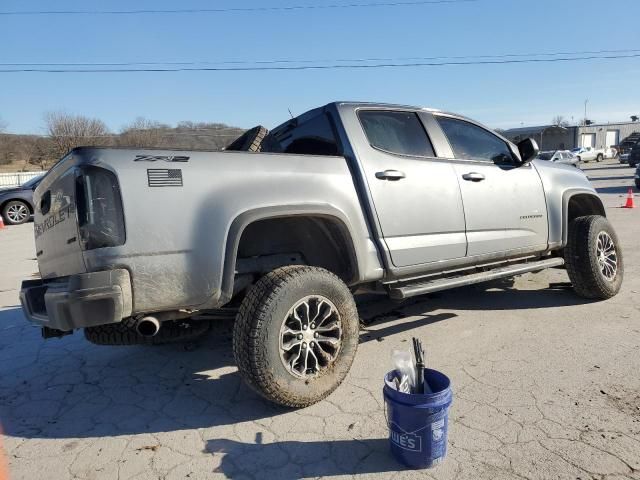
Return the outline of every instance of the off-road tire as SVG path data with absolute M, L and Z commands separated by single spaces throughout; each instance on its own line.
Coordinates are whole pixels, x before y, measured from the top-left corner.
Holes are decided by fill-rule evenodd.
M 2 209 L 1 215 L 2 215 L 5 224 L 10 225 L 19 225 L 27 222 L 30 218 L 30 210 L 28 204 L 22 201 L 18 200 L 12 200 L 7 203 Z M 21 221 L 14 221 L 9 217 L 8 212 L 12 206 L 22 206 L 27 209 L 27 216 Z
M 286 266 L 268 273 L 250 288 L 241 306 L 234 326 L 233 341 L 233 351 L 240 373 L 251 388 L 270 401 L 287 407 L 302 408 L 321 401 L 333 392 L 345 378 L 356 355 L 359 337 L 359 318 L 353 297 L 349 289 L 337 276 L 322 268 L 303 266 Z M 280 357 L 280 329 L 288 311 L 299 301 L 307 295 L 323 295 L 334 304 L 340 317 L 342 332 L 342 343 L 337 357 L 332 364 L 315 377 L 299 378 L 288 371 Z
M 125 319 L 121 323 L 84 328 L 84 336 L 88 341 L 97 345 L 159 345 L 185 342 L 194 340 L 206 334 L 210 327 L 210 323 L 206 321 L 187 321 L 183 320 L 163 322 L 160 329 L 156 335 L 152 337 L 146 337 L 138 334 L 135 328 L 135 319 Z
M 237 151 L 260 152 L 262 149 L 262 143 L 269 132 L 264 126 L 257 126 L 247 131 L 224 149 L 227 151 Z
M 618 238 L 614 230 L 606 218 L 602 216 L 595 215 L 575 218 L 569 225 L 568 241 L 565 251 L 565 259 L 567 271 L 575 292 L 580 296 L 589 299 L 603 300 L 615 296 L 620 290 L 624 275 L 623 257 Z M 613 280 L 607 279 L 600 270 L 596 253 L 598 236 L 600 232 L 606 232 L 611 238 L 615 246 L 617 258 L 617 271 Z

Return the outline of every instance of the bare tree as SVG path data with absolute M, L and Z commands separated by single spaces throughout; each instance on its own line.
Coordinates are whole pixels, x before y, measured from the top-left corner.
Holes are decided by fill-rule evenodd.
M 5 131 L 3 130 L 5 130 L 7 126 L 6 122 L 3 121 L 1 117 L 0 118 L 0 133 Z
M 52 154 L 55 158 L 59 158 L 63 156 L 72 149 L 81 146 L 99 146 L 109 144 L 110 140 L 108 127 L 100 119 L 94 119 L 79 115 L 73 115 L 62 112 L 50 112 L 45 114 L 45 123 L 48 136 L 51 140 L 52 150 Z
M 552 120 L 552 125 L 556 126 L 565 127 L 565 128 L 569 126 L 569 122 L 566 120 L 564 116 L 560 115 L 556 115 Z
M 158 122 L 139 117 L 130 124 L 122 129 L 118 142 L 122 146 L 145 148 L 157 147 L 161 146 L 163 135 L 163 131 L 169 127 Z
M 55 148 L 51 139 L 46 137 L 35 137 L 31 142 L 27 143 L 25 142 L 22 147 L 23 156 L 27 165 L 33 165 L 37 166 L 44 171 L 51 167 L 51 166 L 57 159 L 57 157 L 53 157 L 51 153 Z

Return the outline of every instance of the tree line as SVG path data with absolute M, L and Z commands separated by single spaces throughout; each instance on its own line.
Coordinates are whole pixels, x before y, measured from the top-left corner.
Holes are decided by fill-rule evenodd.
M 220 123 L 212 123 L 184 121 L 172 126 L 141 117 L 138 118 L 115 133 L 109 130 L 106 124 L 99 119 L 62 112 L 50 112 L 44 115 L 45 135 L 26 135 L 2 133 L 6 128 L 6 123 L 0 119 L 0 167 L 26 171 L 36 168 L 45 170 L 72 149 L 81 146 L 94 146 L 199 150 L 221 150 L 244 132 L 245 130 Z

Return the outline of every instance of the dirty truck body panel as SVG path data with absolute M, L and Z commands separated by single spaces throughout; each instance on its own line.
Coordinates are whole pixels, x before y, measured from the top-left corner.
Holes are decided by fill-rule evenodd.
M 241 233 L 248 223 L 265 218 L 295 215 L 333 217 L 341 221 L 354 241 L 353 247 L 358 267 L 356 283 L 379 279 L 382 275 L 375 247 L 371 240 L 345 159 L 341 157 L 323 157 L 235 152 L 181 152 L 82 148 L 72 153 L 68 168 L 62 176 L 73 177 L 75 168 L 84 165 L 96 166 L 114 172 L 120 187 L 126 230 L 126 241 L 123 245 L 85 251 L 73 258 L 77 265 L 69 266 L 66 258 L 56 257 L 42 246 L 41 276 L 45 279 L 66 274 L 109 269 L 124 269 L 130 272 L 134 295 L 133 312 L 149 312 L 187 308 L 212 308 L 220 306 L 227 249 L 234 249 Z M 148 186 L 156 170 L 180 170 L 182 182 L 163 186 Z M 73 237 L 77 232 L 55 230 L 67 224 L 59 224 L 49 234 Z M 182 158 L 180 162 L 161 160 L 134 160 L 142 156 L 161 158 Z M 45 220 L 41 213 L 36 212 L 36 226 Z M 79 254 L 80 248 L 70 249 Z
M 118 323 L 125 317 L 151 313 L 216 309 L 232 300 L 238 272 L 238 245 L 248 226 L 265 219 L 310 217 L 330 220 L 347 237 L 344 246 L 352 263 L 350 278 L 342 278 L 351 287 L 376 284 L 382 286 L 410 278 L 516 258 L 545 255 L 566 245 L 566 226 L 572 195 L 590 196 L 593 204 L 602 204 L 582 172 L 547 162 L 518 165 L 518 147 L 470 119 L 438 111 L 404 106 L 343 102 L 316 109 L 276 128 L 271 134 L 281 139 L 326 115 L 337 141 L 336 155 L 306 155 L 287 153 L 211 152 L 92 148 L 75 149 L 49 172 L 34 195 L 36 248 L 42 280 L 24 284 L 20 299 L 31 322 L 64 331 L 104 323 Z M 103 312 L 91 321 L 82 318 L 99 309 L 82 307 L 93 301 Z M 486 159 L 485 150 L 500 154 Z M 478 140 L 472 146 L 464 144 L 469 138 Z

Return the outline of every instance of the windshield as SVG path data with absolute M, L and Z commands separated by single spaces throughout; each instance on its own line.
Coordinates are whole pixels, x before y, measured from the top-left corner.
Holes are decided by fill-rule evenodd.
M 538 155 L 538 159 L 543 160 L 551 160 L 555 152 L 542 152 Z
M 25 188 L 32 188 L 37 185 L 40 181 L 42 179 L 43 175 L 39 175 L 39 176 L 33 178 L 22 184 L 21 186 Z

